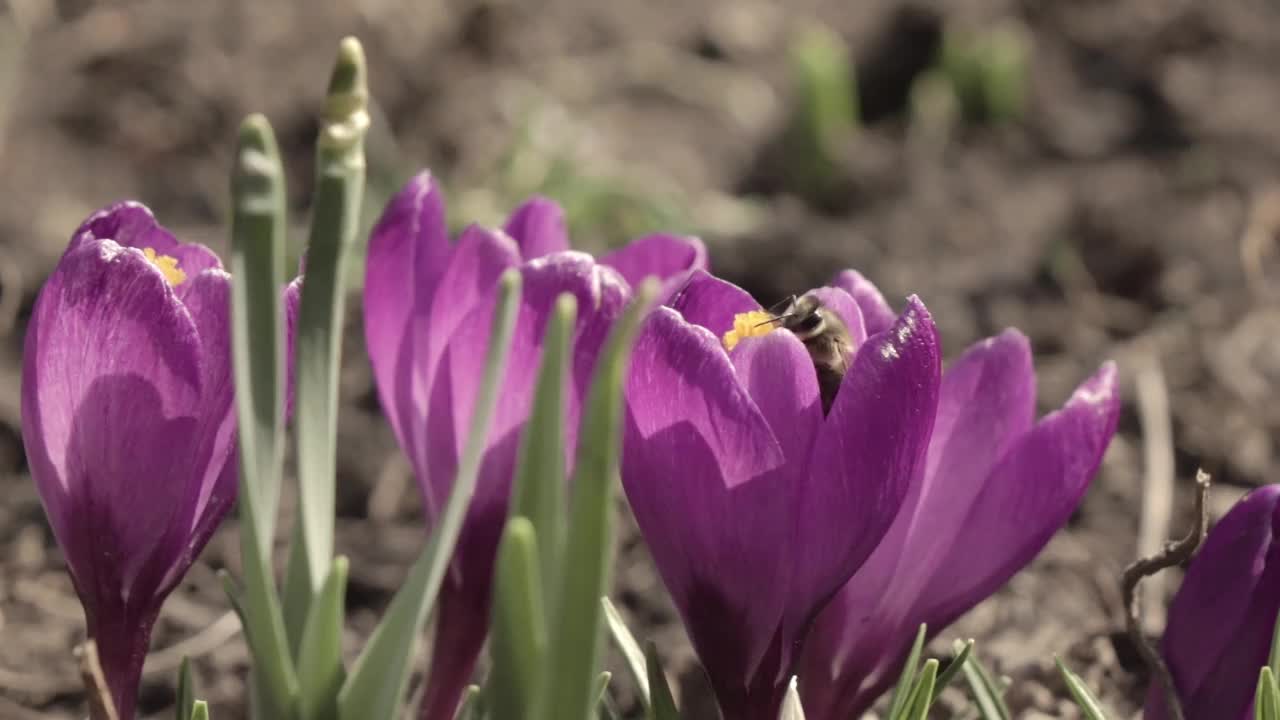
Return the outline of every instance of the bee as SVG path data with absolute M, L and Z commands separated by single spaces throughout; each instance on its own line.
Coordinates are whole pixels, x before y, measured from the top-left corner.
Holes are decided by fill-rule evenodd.
M 813 362 L 817 377 L 823 408 L 824 415 L 828 413 L 854 356 L 854 343 L 851 333 L 837 314 L 823 306 L 819 298 L 810 293 L 799 297 L 790 296 L 768 310 L 773 317 L 770 322 L 793 333 L 805 346 Z

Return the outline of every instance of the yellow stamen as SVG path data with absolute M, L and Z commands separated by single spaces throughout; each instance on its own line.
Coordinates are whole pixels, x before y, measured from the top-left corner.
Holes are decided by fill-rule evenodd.
M 172 256 L 158 255 L 153 248 L 145 247 L 143 252 L 147 260 L 153 264 L 159 270 L 170 285 L 177 286 L 186 280 L 187 276 L 185 272 L 178 267 L 178 260 Z
M 731 350 L 744 338 L 766 335 L 777 327 L 774 316 L 767 312 L 760 310 L 735 314 L 733 329 L 725 333 L 722 340 L 726 350 Z

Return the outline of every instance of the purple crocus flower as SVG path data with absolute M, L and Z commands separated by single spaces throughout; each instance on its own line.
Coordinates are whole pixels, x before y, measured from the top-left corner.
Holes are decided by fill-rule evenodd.
M 520 268 L 524 287 L 511 355 L 473 500 L 436 608 L 436 634 L 422 715 L 431 719 L 451 719 L 487 634 L 493 561 L 504 522 L 520 432 L 528 416 L 546 322 L 560 293 L 575 294 L 579 309 L 574 338 L 571 385 L 567 405 L 569 448 L 574 446 L 581 401 L 605 335 L 630 295 L 629 285 L 651 274 L 674 281 L 705 264 L 705 252 L 698 240 L 667 235 L 648 235 L 596 262 L 587 254 L 569 251 L 562 210 L 547 199 L 533 198 L 515 211 L 502 231 L 469 226 L 454 243 L 449 241 L 441 195 L 430 175 L 422 172 L 392 199 L 370 239 L 365 292 L 366 338 L 382 405 L 418 479 L 428 522 L 434 522 L 451 489 L 482 370 L 498 277 L 509 268 Z
M 878 546 L 922 468 L 938 401 L 940 358 L 936 330 L 926 307 L 914 296 L 896 320 L 886 307 L 861 308 L 858 296 L 836 287 L 812 291 L 846 325 L 856 350 L 829 410 L 825 415 L 813 359 L 795 333 L 771 329 L 759 305 L 742 289 L 703 273 L 695 273 L 680 292 L 648 318 L 632 354 L 621 477 L 636 519 L 711 682 L 724 716 L 736 720 L 775 720 L 807 630 L 816 614 Z
M 141 204 L 121 202 L 94 214 L 79 228 L 37 300 L 26 337 L 22 386 L 23 437 L 30 468 L 85 612 L 89 636 L 95 640 L 106 680 L 121 720 L 133 719 L 139 681 L 151 631 L 162 604 L 234 502 L 236 491 L 229 316 L 230 278 L 210 249 L 177 241 Z
M 926 622 L 934 635 L 1004 584 L 1042 549 L 1075 510 L 1115 431 L 1119 404 L 1114 365 L 1108 363 L 1080 386 L 1062 409 L 1033 424 L 1036 392 L 1029 342 L 1019 331 L 1009 330 L 969 347 L 945 372 L 922 477 L 911 489 L 899 515 L 877 549 L 818 618 L 811 631 L 800 668 L 801 694 L 808 717 L 824 720 L 858 717 L 896 680 L 919 625 Z M 884 327 L 889 315 L 878 291 L 858 274 L 846 271 L 835 282 L 858 298 L 875 327 Z
M 1253 491 L 1237 503 L 1210 532 L 1202 548 L 1190 564 L 1184 580 L 1171 605 L 1161 651 L 1173 677 L 1186 718 L 1190 720 L 1214 719 L 1241 720 L 1254 717 L 1253 702 L 1260 669 L 1267 663 L 1280 602 L 1280 518 L 1280 485 L 1272 484 Z M 1166 720 L 1169 716 L 1162 687 L 1153 679 L 1143 715 L 1148 720 Z

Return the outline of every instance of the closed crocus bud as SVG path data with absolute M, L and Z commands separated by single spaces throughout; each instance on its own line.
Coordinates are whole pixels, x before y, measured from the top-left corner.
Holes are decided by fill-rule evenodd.
M 210 249 L 177 241 L 141 204 L 122 203 L 93 214 L 77 232 L 37 299 L 26 338 L 22 384 L 23 437 L 30 468 L 84 610 L 112 698 L 121 720 L 133 719 L 139 681 L 152 627 L 165 598 L 177 584 L 234 501 L 236 491 L 229 318 L 230 278 Z
M 1280 485 L 1274 484 L 1255 490 L 1237 503 L 1210 532 L 1190 566 L 1170 608 L 1161 651 L 1172 677 L 1187 720 L 1245 720 L 1254 717 L 1253 704 L 1260 669 L 1267 663 L 1280 602 L 1280 498 Z M 1165 720 L 1170 717 L 1162 686 L 1153 680 L 1149 690 L 1144 717 L 1148 720 Z
M 861 715 L 898 677 L 919 624 L 926 623 L 933 636 L 999 588 L 1038 553 L 1077 507 L 1116 429 L 1119 405 L 1115 368 L 1109 362 L 1084 382 L 1061 409 L 1034 422 L 1036 387 L 1029 342 L 1020 332 L 1012 329 L 974 345 L 952 362 L 942 377 L 936 416 L 922 473 L 914 482 L 894 523 L 870 557 L 818 617 L 810 633 L 799 672 L 806 716 L 820 720 L 843 720 Z M 877 289 L 855 272 L 845 271 L 833 282 L 855 298 L 871 330 L 888 327 L 892 315 Z
M 821 315 L 788 318 L 796 332 L 784 330 L 742 289 L 698 271 L 672 299 L 648 318 L 634 348 L 627 385 L 622 480 L 634 515 L 713 687 L 723 716 L 737 720 L 776 720 L 813 617 L 866 560 L 881 541 L 922 468 L 938 402 L 940 363 L 936 329 L 923 303 L 912 297 L 901 316 L 874 317 L 889 323 L 870 329 L 855 297 L 841 288 L 818 288 L 811 295 L 821 301 Z M 832 368 L 831 346 L 812 342 L 822 330 L 836 332 L 848 355 L 842 375 Z
M 523 288 L 510 356 L 473 497 L 436 608 L 436 632 L 421 715 L 429 720 L 451 720 L 487 636 L 494 560 L 504 524 L 520 435 L 529 413 L 545 327 L 559 294 L 568 293 L 576 297 L 578 307 L 566 409 L 568 446 L 574 446 L 582 401 L 606 332 L 625 306 L 632 283 L 654 274 L 671 285 L 705 264 L 705 252 L 698 240 L 669 235 L 647 236 L 597 261 L 587 254 L 570 251 L 561 209 L 546 199 L 534 198 L 517 209 L 501 231 L 472 226 L 450 242 L 440 192 L 429 174 L 421 173 L 390 201 L 370 239 L 364 297 L 366 340 L 384 412 L 413 467 L 422 492 L 427 523 L 434 524 L 450 492 L 478 390 L 500 275 L 512 267 L 521 271 Z

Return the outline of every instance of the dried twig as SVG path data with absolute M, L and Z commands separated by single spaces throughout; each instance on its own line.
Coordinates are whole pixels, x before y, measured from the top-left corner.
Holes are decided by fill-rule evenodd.
M 1136 388 L 1143 439 L 1144 467 L 1142 506 L 1139 524 L 1137 555 L 1141 557 L 1156 556 L 1169 537 L 1173 504 L 1175 471 L 1172 427 L 1166 383 L 1158 358 L 1147 354 L 1138 364 Z M 1140 605 L 1146 609 L 1139 619 L 1145 631 L 1153 633 L 1163 626 L 1163 613 L 1159 611 L 1165 595 L 1166 575 L 1153 575 L 1140 589 Z
M 1186 720 L 1184 715 L 1171 674 L 1156 649 L 1146 639 L 1141 629 L 1137 587 L 1141 580 L 1162 570 L 1187 562 L 1203 540 L 1208 526 L 1208 499 L 1210 484 L 1210 476 L 1202 470 L 1198 470 L 1196 479 L 1195 514 L 1194 524 L 1188 535 L 1179 541 L 1167 543 L 1160 553 L 1139 559 L 1125 569 L 1122 576 L 1122 589 L 1126 612 L 1126 623 L 1128 634 L 1150 670 L 1164 690 L 1169 713 L 1171 720 Z
M 81 675 L 87 693 L 91 720 L 118 720 L 118 715 L 99 660 L 95 642 L 91 638 L 77 648 Z

